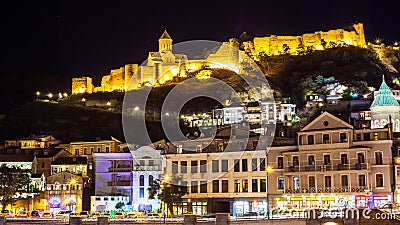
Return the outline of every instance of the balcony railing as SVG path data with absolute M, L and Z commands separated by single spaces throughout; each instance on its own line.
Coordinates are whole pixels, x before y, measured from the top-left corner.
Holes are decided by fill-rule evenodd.
M 135 165 L 134 167 L 134 171 L 159 171 L 159 169 L 160 171 L 159 166 L 155 165 L 149 166 L 151 165 L 145 166 L 139 165 Z
M 120 166 L 116 167 L 109 167 L 108 170 L 110 172 L 130 172 L 132 171 L 132 167 L 130 166 Z
M 369 188 L 365 186 L 354 186 L 352 187 L 335 187 L 315 188 L 296 188 L 298 189 L 293 188 L 289 188 L 285 189 L 285 193 L 289 194 L 291 193 L 295 194 L 298 193 L 302 194 L 307 193 L 352 193 L 357 192 L 355 193 L 364 192 Z
M 122 180 L 118 181 L 113 181 L 107 182 L 107 185 L 110 186 L 130 186 L 134 185 L 132 183 L 132 181 L 128 180 Z
M 285 169 L 285 172 L 302 172 L 321 171 L 323 172 L 328 171 L 334 171 L 353 170 L 361 170 L 368 169 L 368 164 L 366 163 L 357 163 L 353 164 L 345 164 L 325 165 L 316 165 L 296 166 L 290 166 Z
M 82 194 L 82 190 L 70 190 L 72 191 L 68 190 L 46 190 L 47 193 L 51 195 L 80 195 Z

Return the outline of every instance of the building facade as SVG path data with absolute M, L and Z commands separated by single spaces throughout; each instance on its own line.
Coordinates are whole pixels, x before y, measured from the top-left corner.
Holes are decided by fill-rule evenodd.
M 372 129 L 354 130 L 352 126 L 326 112 L 325 112 L 301 130 L 298 134 L 298 150 L 282 152 L 282 178 L 285 182 L 285 189 L 284 194 L 276 204 L 279 208 L 315 208 L 364 207 L 376 208 L 393 201 L 391 186 L 393 181 L 391 141 L 389 137 L 388 129 Z
M 388 86 L 385 81 L 384 77 L 383 75 L 383 80 L 381 85 L 378 91 L 374 93 L 374 99 L 370 107 L 371 111 L 371 128 L 382 128 L 386 126 L 390 122 L 392 123 L 393 131 L 396 132 L 400 132 L 400 106 L 389 87 Z
M 366 47 L 363 25 L 362 23 L 358 23 L 345 27 L 347 28 L 324 31 L 317 31 L 313 33 L 306 33 L 300 36 L 286 36 L 272 35 L 265 37 L 256 37 L 251 41 L 245 42 L 243 43 L 245 51 L 253 57 L 257 60 L 261 52 L 267 55 L 292 54 L 299 54 L 299 50 L 304 52 L 307 48 L 322 50 L 330 46 L 345 45 L 343 44 L 362 47 Z

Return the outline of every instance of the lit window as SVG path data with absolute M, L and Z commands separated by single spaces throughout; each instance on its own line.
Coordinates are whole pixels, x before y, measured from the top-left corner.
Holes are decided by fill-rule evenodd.
M 283 190 L 284 188 L 284 178 L 282 177 L 278 177 L 278 183 L 277 181 L 278 186 L 278 190 Z

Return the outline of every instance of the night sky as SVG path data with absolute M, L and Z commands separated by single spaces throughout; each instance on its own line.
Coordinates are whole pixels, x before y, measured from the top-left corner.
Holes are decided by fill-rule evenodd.
M 96 84 L 100 81 L 100 77 L 107 74 L 110 69 L 117 68 L 128 63 L 140 63 L 147 58 L 148 51 L 158 50 L 158 38 L 166 27 L 175 43 L 190 40 L 202 39 L 224 41 L 231 37 L 237 37 L 245 31 L 250 34 L 294 34 L 339 28 L 354 22 L 363 22 L 367 40 L 368 42 L 381 37 L 387 44 L 400 39 L 399 11 L 393 2 L 377 1 L 373 4 L 368 1 L 359 2 L 349 1 L 328 1 L 324 4 L 320 1 L 262 1 L 262 3 L 253 3 L 249 1 L 230 2 L 210 1 L 189 1 L 185 2 L 169 1 L 130 0 L 96 1 L 66 1 L 62 0 L 40 1 L 8 1 L 1 6 L 1 52 L 0 71 L 3 87 L 0 100 L 11 93 L 18 91 L 21 98 L 26 96 L 35 97 L 31 94 L 37 89 L 44 91 L 70 90 L 70 78 L 78 76 L 93 76 Z M 16 81 L 25 79 L 29 75 L 29 84 L 15 84 Z

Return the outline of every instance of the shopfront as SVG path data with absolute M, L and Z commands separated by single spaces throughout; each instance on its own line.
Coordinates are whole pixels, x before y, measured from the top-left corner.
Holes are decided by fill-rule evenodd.
M 386 193 L 388 194 L 374 194 L 370 197 L 372 198 L 371 200 L 373 203 L 373 207 L 375 208 L 379 208 L 384 206 L 384 205 L 392 202 L 392 198 L 391 193 Z
M 192 199 L 192 213 L 196 215 L 200 215 L 207 214 L 207 199 Z
M 370 200 L 370 196 L 368 195 L 356 195 L 355 197 L 356 207 L 359 208 L 365 208 L 369 207 L 370 203 L 369 204 Z
M 182 199 L 182 202 L 177 202 L 173 203 L 173 210 L 172 215 L 181 215 L 190 213 L 188 211 L 188 199 Z

